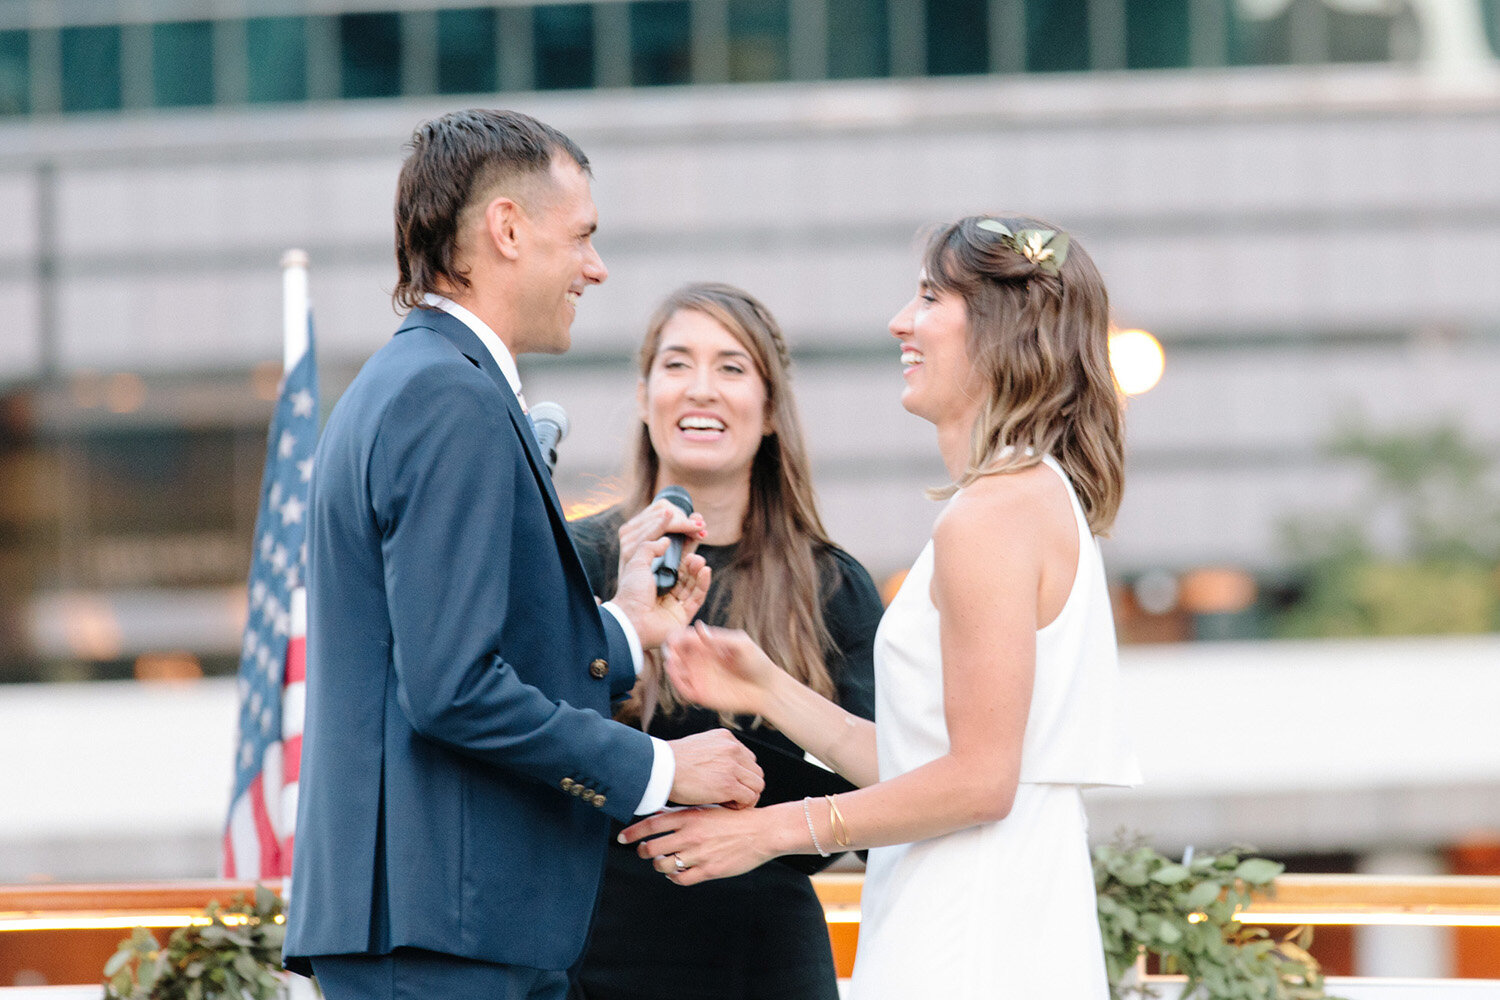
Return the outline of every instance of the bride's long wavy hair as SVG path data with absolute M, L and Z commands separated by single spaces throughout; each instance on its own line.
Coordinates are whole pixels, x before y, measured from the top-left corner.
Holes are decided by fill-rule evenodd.
M 1038 464 L 1043 454 L 1051 454 L 1071 478 L 1093 533 L 1106 534 L 1119 508 L 1124 486 L 1123 411 L 1108 356 L 1109 304 L 1103 279 L 1084 248 L 1071 236 L 1064 261 L 1055 273 L 1019 252 L 1013 240 L 979 225 L 986 217 L 970 216 L 936 230 L 930 238 L 923 258 L 928 285 L 961 296 L 968 309 L 968 354 L 990 390 L 975 424 L 967 467 L 955 483 L 930 492 L 936 498 L 946 497 L 983 476 L 1013 472 Z M 1063 231 L 1050 224 L 1027 217 L 996 217 L 1013 234 L 1025 229 Z
M 801 424 L 791 389 L 791 358 L 781 330 L 771 312 L 750 293 L 723 283 L 692 283 L 672 292 L 653 313 L 637 358 L 640 378 L 647 382 L 658 352 L 663 328 L 678 311 L 694 310 L 716 321 L 750 353 L 765 389 L 770 426 L 752 461 L 747 510 L 734 560 L 715 578 L 710 610 L 722 610 L 727 626 L 745 630 L 781 668 L 825 697 L 834 697 L 835 686 L 825 662 L 832 643 L 823 615 L 824 581 L 820 579 L 816 555 L 830 543 L 817 508 Z M 649 504 L 658 488 L 660 461 L 644 422 L 638 430 L 623 512 L 627 519 Z M 654 664 L 617 715 L 646 727 L 656 706 L 669 713 L 680 704 L 664 672 Z

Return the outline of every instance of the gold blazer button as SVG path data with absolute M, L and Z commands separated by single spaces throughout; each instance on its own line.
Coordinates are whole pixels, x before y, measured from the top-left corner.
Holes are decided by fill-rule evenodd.
M 609 667 L 606 660 L 602 658 L 596 658 L 590 663 L 589 668 L 590 675 L 596 679 L 602 679 L 607 676 Z
M 566 791 L 572 791 L 576 784 L 570 777 L 566 777 L 561 780 L 560 785 L 561 788 Z

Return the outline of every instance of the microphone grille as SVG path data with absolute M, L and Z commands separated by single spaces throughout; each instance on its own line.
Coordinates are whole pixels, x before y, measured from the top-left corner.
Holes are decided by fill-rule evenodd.
M 692 514 L 694 510 L 693 503 L 687 490 L 681 486 L 669 485 L 657 492 L 655 499 L 664 499 L 676 506 L 686 514 Z
M 569 419 L 564 409 L 560 404 L 550 401 L 542 401 L 529 408 L 529 415 L 535 423 L 550 422 L 558 427 L 560 440 L 568 434 L 570 427 Z

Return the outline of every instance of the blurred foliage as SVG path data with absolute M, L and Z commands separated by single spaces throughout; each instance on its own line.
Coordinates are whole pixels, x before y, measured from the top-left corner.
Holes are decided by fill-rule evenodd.
M 1265 929 L 1242 926 L 1236 915 L 1250 903 L 1252 891 L 1270 892 L 1285 865 L 1264 858 L 1248 857 L 1238 848 L 1175 863 L 1140 842 L 1119 842 L 1094 848 L 1093 861 L 1099 919 L 1112 998 L 1151 993 L 1144 985 L 1128 983 L 1127 973 L 1143 952 L 1157 956 L 1163 973 L 1186 975 L 1183 997 L 1200 988 L 1207 1000 L 1314 1000 L 1326 997 L 1320 966 L 1306 950 L 1311 940 L 1311 928 L 1300 928 L 1281 940 L 1272 939 Z
M 1339 637 L 1479 633 L 1500 629 L 1500 496 L 1494 487 L 1489 456 L 1451 424 L 1410 431 L 1377 434 L 1355 426 L 1344 429 L 1328 447 L 1330 458 L 1355 464 L 1368 474 L 1369 485 L 1353 510 L 1332 518 L 1297 520 L 1284 525 L 1284 539 L 1302 583 L 1299 599 L 1279 616 L 1274 629 L 1283 637 Z M 1378 543 L 1371 535 L 1377 528 L 1384 534 Z
M 228 909 L 211 902 L 205 913 L 208 923 L 174 929 L 164 950 L 149 930 L 138 927 L 104 966 L 105 1000 L 275 1000 L 287 994 L 280 971 L 284 928 L 283 903 L 277 893 L 258 885 L 253 900 L 237 898 Z

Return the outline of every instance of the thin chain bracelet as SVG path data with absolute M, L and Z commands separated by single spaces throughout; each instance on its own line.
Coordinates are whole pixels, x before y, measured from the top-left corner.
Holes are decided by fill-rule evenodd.
M 805 797 L 802 801 L 802 808 L 811 839 L 812 845 L 819 855 L 826 858 L 830 856 L 829 852 L 823 849 L 818 840 L 815 830 L 809 807 L 810 797 Z

